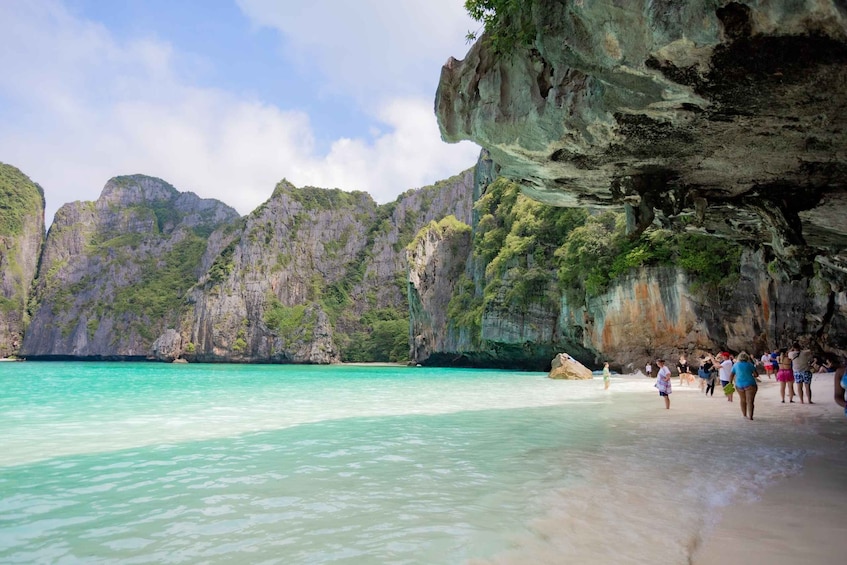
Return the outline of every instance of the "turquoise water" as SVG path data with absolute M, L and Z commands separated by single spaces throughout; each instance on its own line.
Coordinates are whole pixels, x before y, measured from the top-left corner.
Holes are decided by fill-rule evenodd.
M 751 471 L 757 469 L 755 487 L 795 471 L 804 453 L 768 443 L 765 431 L 726 447 L 720 440 L 734 431 L 717 420 L 708 431 L 691 419 L 672 424 L 686 435 L 682 443 L 656 431 L 667 418 L 643 382 L 613 382 L 612 391 L 603 391 L 602 381 L 561 382 L 538 373 L 361 366 L 269 366 L 30 362 L 0 364 L 0 563 L 549 563 L 598 561 L 684 563 L 721 506 L 743 488 L 749 493 Z M 609 527 L 614 527 L 620 546 L 604 542 Z M 756 449 L 756 465 L 736 459 Z M 709 478 L 721 474 L 721 487 Z

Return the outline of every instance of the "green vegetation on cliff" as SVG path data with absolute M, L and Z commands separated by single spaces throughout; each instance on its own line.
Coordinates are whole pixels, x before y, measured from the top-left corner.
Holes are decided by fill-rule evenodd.
M 453 234 L 467 232 L 471 231 L 471 227 L 464 223 L 458 220 L 455 216 L 451 214 L 442 219 L 437 222 L 434 220 L 419 230 L 410 243 L 406 247 L 407 250 L 414 249 L 427 235 L 431 231 L 438 232 L 442 238 L 448 238 Z
M 135 315 L 136 328 L 142 336 L 148 339 L 155 338 L 149 325 L 150 322 L 168 321 L 173 323 L 185 306 L 185 294 L 195 282 L 202 255 L 206 247 L 206 240 L 189 232 L 184 239 L 174 244 L 172 248 L 159 257 L 151 257 L 143 261 L 140 266 L 140 275 L 134 283 L 116 288 L 111 309 L 118 314 L 131 313 Z
M 675 266 L 684 270 L 691 281 L 693 291 L 718 292 L 735 285 L 739 277 L 741 247 L 733 242 L 714 237 L 685 232 L 680 233 L 662 229 L 650 229 L 634 240 L 627 237 L 625 231 L 625 219 L 623 213 L 605 212 L 587 218 L 585 224 L 575 229 L 556 253 L 559 264 L 559 280 L 563 289 L 576 298 L 596 296 L 606 290 L 611 283 L 636 268 L 652 266 Z
M 587 214 L 584 210 L 548 206 L 522 195 L 518 184 L 498 178 L 474 206 L 480 217 L 474 239 L 474 259 L 485 266 L 485 282 L 482 300 L 485 308 L 498 302 L 505 310 L 515 306 L 525 307 L 534 302 L 548 309 L 555 308 L 559 300 L 555 280 L 557 264 L 556 253 L 571 232 L 584 224 Z
M 626 236 L 625 214 L 608 211 L 593 215 L 585 210 L 552 207 L 530 199 L 522 194 L 517 184 L 501 178 L 494 181 L 475 205 L 479 218 L 473 238 L 473 261 L 484 269 L 484 280 L 476 281 L 465 275 L 457 282 L 456 290 L 448 306 L 448 316 L 454 326 L 469 331 L 473 340 L 479 342 L 483 313 L 492 310 L 507 313 L 516 307 L 523 310 L 534 304 L 548 311 L 556 309 L 564 292 L 574 304 L 582 304 L 588 298 L 601 294 L 614 282 L 635 269 L 652 266 L 675 266 L 685 270 L 695 292 L 718 293 L 733 287 L 739 278 L 741 247 L 732 242 L 714 237 L 685 232 L 679 233 L 661 229 L 650 229 L 634 240 Z
M 17 168 L 0 162 L 0 236 L 15 236 L 21 234 L 26 216 L 42 213 L 45 205 L 43 190 Z
M 371 199 L 370 195 L 361 191 L 345 191 L 338 189 L 329 189 L 310 187 L 297 188 L 283 179 L 275 188 L 271 198 L 275 198 L 286 193 L 291 199 L 301 204 L 306 211 L 326 210 L 332 210 L 347 207 L 355 207 L 362 198 Z
M 41 245 L 43 234 L 38 232 L 42 229 L 45 202 L 42 189 L 18 169 L 0 162 L 0 329 L 0 358 L 16 353 L 19 337 L 29 322 L 27 307 L 30 298 L 29 293 L 37 258 L 25 254 L 27 250 Z
M 346 346 L 342 351 L 342 359 L 347 362 L 372 362 L 376 361 L 399 362 L 409 361 L 409 321 L 408 316 L 401 316 L 395 309 L 375 309 L 367 312 L 360 321 L 365 330 L 354 332 Z
M 536 0 L 466 0 L 464 5 L 471 18 L 482 23 L 485 34 L 483 38 L 495 53 L 510 53 L 517 45 L 529 45 L 534 40 L 536 33 L 536 27 L 532 20 L 532 10 Z M 468 32 L 466 38 L 469 42 L 477 39 L 477 32 Z

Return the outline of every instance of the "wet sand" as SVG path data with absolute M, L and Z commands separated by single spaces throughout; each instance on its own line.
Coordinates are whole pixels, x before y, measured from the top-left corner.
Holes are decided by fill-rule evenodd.
M 765 378 L 757 396 L 757 417 L 762 416 L 762 423 L 754 421 L 748 425 L 766 425 L 774 418 L 788 419 L 789 425 L 807 427 L 814 431 L 808 437 L 808 446 L 799 446 L 810 450 L 799 474 L 784 479 L 770 486 L 753 502 L 740 501 L 723 509 L 721 519 L 693 554 L 691 562 L 695 565 L 767 564 L 771 565 L 816 564 L 841 564 L 847 562 L 847 421 L 841 408 L 833 402 L 833 375 L 815 375 L 812 386 L 814 405 L 800 404 L 795 396 L 795 404 L 780 404 L 778 384 Z M 768 402 L 758 402 L 760 396 L 767 397 Z M 740 413 L 736 400 L 734 409 Z

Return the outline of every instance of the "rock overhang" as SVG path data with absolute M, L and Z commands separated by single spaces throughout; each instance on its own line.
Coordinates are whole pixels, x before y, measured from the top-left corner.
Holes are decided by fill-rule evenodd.
M 551 205 L 626 208 L 635 232 L 655 223 L 771 246 L 790 272 L 809 272 L 812 257 L 827 257 L 826 266 L 846 266 L 847 230 L 844 220 L 847 186 L 847 5 L 840 1 L 704 2 L 577 2 L 537 0 L 531 4 L 537 33 L 534 43 L 503 56 L 490 52 L 484 38 L 473 46 L 463 61 L 452 59 L 444 66 L 436 98 L 436 115 L 445 141 L 472 140 L 488 150 L 503 175 L 520 183 L 528 195 Z

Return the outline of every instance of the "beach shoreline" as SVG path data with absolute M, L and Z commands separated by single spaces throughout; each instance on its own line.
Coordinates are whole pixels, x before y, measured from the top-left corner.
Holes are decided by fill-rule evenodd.
M 707 418 L 717 410 L 729 417 L 738 417 L 738 426 L 772 426 L 776 435 L 785 425 L 805 430 L 806 445 L 795 445 L 796 439 L 786 439 L 786 448 L 799 448 L 806 451 L 800 470 L 770 484 L 754 498 L 738 497 L 722 508 L 717 521 L 692 550 L 690 562 L 694 565 L 728 565 L 739 563 L 747 565 L 838 564 L 843 563 L 847 552 L 847 444 L 847 422 L 840 407 L 833 400 L 833 378 L 831 374 L 815 374 L 812 386 L 814 404 L 780 402 L 778 384 L 772 379 L 762 378 L 756 404 L 756 419 L 750 422 L 741 416 L 737 395 L 733 403 L 725 402 L 719 389 L 714 399 L 718 404 L 692 401 L 691 394 L 702 395 L 696 387 L 678 386 L 675 378 L 670 411 L 700 414 Z M 640 373 L 624 376 L 625 380 L 653 381 Z M 656 410 L 663 410 L 657 401 Z

